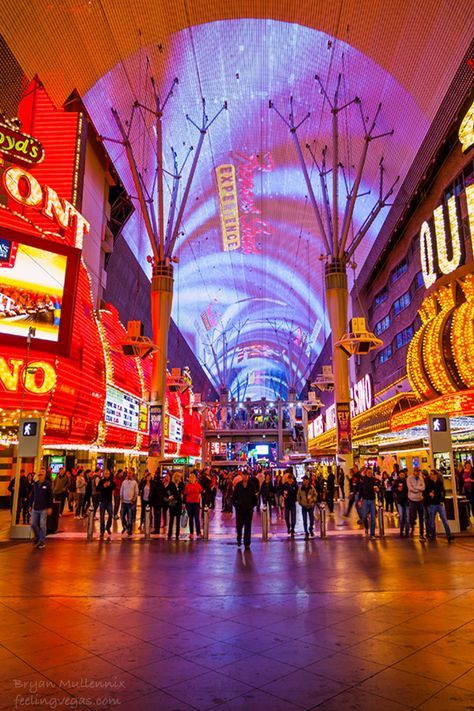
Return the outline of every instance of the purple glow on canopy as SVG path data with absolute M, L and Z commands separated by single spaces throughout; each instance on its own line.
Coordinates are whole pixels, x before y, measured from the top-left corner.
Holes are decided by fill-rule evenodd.
M 196 145 L 198 133 L 185 117 L 187 113 L 199 124 L 202 92 L 207 101 L 207 112 L 211 117 L 227 99 L 230 109 L 213 124 L 206 138 L 175 251 L 180 260 L 175 273 L 173 319 L 217 384 L 226 359 L 230 392 L 241 399 L 247 396 L 285 396 L 289 383 L 301 387 L 329 332 L 325 322 L 321 255 L 324 251 L 292 140 L 286 126 L 268 106 L 270 98 L 286 116 L 292 94 L 297 118 L 312 113 L 299 132 L 301 145 L 314 142 L 317 155 L 327 143 L 329 165 L 331 161 L 331 116 L 314 76 L 318 74 L 332 96 L 339 71 L 345 75 L 340 89 L 345 102 L 357 95 L 362 99 L 365 116 L 372 117 L 380 101 L 383 105 L 376 132 L 395 130 L 394 137 L 372 143 L 359 193 L 371 189 L 371 195 L 356 202 L 354 232 L 363 221 L 378 195 L 378 164 L 384 154 L 388 186 L 398 174 L 402 181 L 430 124 L 406 91 L 384 70 L 351 46 L 310 28 L 268 20 L 235 20 L 198 26 L 175 35 L 161 58 L 162 74 L 156 78 L 163 99 L 176 75 L 180 82 L 166 108 L 164 126 L 166 169 L 172 172 L 171 145 L 183 160 L 189 145 Z M 149 47 L 110 71 L 85 95 L 86 106 L 100 134 L 119 138 L 109 107 L 114 105 L 123 119 L 129 118 L 134 99 L 153 106 L 150 82 L 145 80 L 146 56 L 156 56 L 156 47 Z M 230 163 L 236 167 L 246 162 L 244 156 L 255 164 L 272 161 L 264 170 L 256 167 L 251 171 L 251 196 L 239 186 L 240 235 L 247 224 L 259 228 L 254 231 L 256 253 L 245 253 L 242 248 L 224 252 L 216 168 Z M 354 180 L 363 137 L 360 110 L 354 105 L 340 116 L 341 158 L 350 183 Z M 130 136 L 142 171 L 146 168 L 151 186 L 155 162 L 152 116 L 138 117 Z M 146 256 L 150 251 L 143 223 L 136 214 L 125 228 L 125 237 L 147 271 Z M 131 195 L 135 193 L 123 148 L 112 143 L 106 145 Z M 357 252 L 356 261 L 361 268 L 386 216 L 382 211 Z M 341 211 L 344 207 L 346 187 L 340 176 Z M 312 176 L 317 198 L 321 198 L 317 171 Z M 184 186 L 191 158 L 180 181 Z M 171 184 L 168 179 L 165 198 L 169 201 Z

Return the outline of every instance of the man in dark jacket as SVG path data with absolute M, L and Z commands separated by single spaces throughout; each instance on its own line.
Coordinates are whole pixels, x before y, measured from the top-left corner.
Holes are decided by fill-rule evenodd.
M 367 467 L 361 480 L 360 489 L 360 493 L 362 502 L 361 513 L 361 517 L 364 523 L 367 532 L 368 529 L 368 517 L 370 513 L 370 538 L 375 539 L 376 512 L 375 501 L 379 489 L 377 481 L 373 476 L 372 467 Z
M 257 496 L 254 484 L 249 478 L 249 472 L 244 469 L 241 473 L 242 478 L 236 485 L 233 492 L 232 501 L 236 511 L 236 521 L 237 545 L 241 547 L 242 541 L 242 530 L 244 535 L 244 545 L 247 550 L 250 548 L 251 540 L 251 529 L 253 514 L 253 510 L 257 502 Z
M 326 481 L 326 500 L 330 514 L 334 513 L 334 499 L 336 482 L 336 478 L 331 466 L 328 466 L 328 473 Z
M 52 513 L 53 496 L 51 482 L 45 479 L 46 473 L 46 469 L 40 468 L 38 475 L 38 480 L 33 483 L 30 500 L 32 507 L 31 525 L 34 535 L 34 542 L 37 548 L 41 549 L 45 547 L 45 543 L 47 520 L 47 516 Z
M 163 527 L 166 527 L 166 512 L 167 508 L 165 508 L 165 487 L 159 470 L 157 469 L 152 483 L 149 502 L 153 510 L 153 514 L 154 528 L 152 533 L 156 534 L 160 534 L 162 514 L 163 516 Z
M 409 537 L 410 526 L 409 519 L 409 510 L 408 491 L 406 479 L 406 470 L 402 469 L 399 473 L 398 478 L 394 480 L 392 489 L 399 516 L 400 537 Z
M 428 537 L 434 541 L 436 538 L 436 514 L 439 514 L 444 527 L 448 542 L 452 542 L 453 538 L 447 519 L 444 505 L 445 493 L 444 483 L 441 475 L 437 471 L 432 469 L 426 484 L 425 492 L 429 517 L 429 524 Z
M 112 501 L 115 484 L 114 480 L 109 469 L 104 469 L 104 476 L 97 485 L 97 492 L 99 496 L 100 524 L 100 538 L 104 538 L 105 533 L 110 540 L 111 536 L 111 529 L 113 517 L 113 505 Z M 105 514 L 107 511 L 107 525 L 105 522 Z
M 292 472 L 288 473 L 286 482 L 282 485 L 282 492 L 284 503 L 285 519 L 289 536 L 294 536 L 295 532 L 296 518 L 296 503 L 298 491 L 298 487 L 295 481 Z

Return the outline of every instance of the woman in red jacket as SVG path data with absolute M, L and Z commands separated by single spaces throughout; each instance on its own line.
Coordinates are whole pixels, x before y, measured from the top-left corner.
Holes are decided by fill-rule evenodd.
M 203 489 L 197 480 L 195 474 L 191 473 L 189 476 L 189 480 L 184 489 L 185 506 L 188 513 L 189 521 L 190 538 L 194 538 L 194 523 L 196 526 L 196 532 L 197 536 L 201 536 L 200 521 L 200 500 Z

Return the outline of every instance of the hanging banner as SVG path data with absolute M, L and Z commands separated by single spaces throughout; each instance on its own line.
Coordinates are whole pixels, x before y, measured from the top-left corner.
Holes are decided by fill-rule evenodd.
M 336 403 L 337 440 L 338 444 L 337 449 L 338 454 L 350 454 L 352 450 L 350 412 L 350 403 Z
M 150 433 L 149 456 L 159 457 L 161 454 L 162 426 L 162 405 L 152 405 L 149 407 L 150 425 Z

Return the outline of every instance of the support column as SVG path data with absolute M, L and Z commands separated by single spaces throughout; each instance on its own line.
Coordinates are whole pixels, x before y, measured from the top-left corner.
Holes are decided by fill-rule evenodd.
M 326 266 L 325 275 L 326 297 L 332 340 L 332 348 L 333 368 L 335 387 L 334 391 L 336 408 L 336 422 L 337 454 L 345 461 L 341 464 L 346 474 L 352 465 L 353 461 L 351 444 L 347 447 L 341 447 L 341 434 L 343 434 L 340 420 L 338 416 L 338 405 L 347 413 L 347 427 L 350 435 L 350 400 L 349 367 L 348 357 L 342 350 L 333 345 L 347 332 L 348 291 L 346 266 L 343 260 L 333 258 Z
M 163 259 L 154 264 L 151 285 L 151 299 L 152 339 L 157 347 L 153 354 L 150 400 L 150 443 L 148 463 L 148 469 L 153 473 L 164 455 L 164 420 L 166 412 L 166 375 L 168 342 L 173 292 L 173 267 L 169 259 Z

